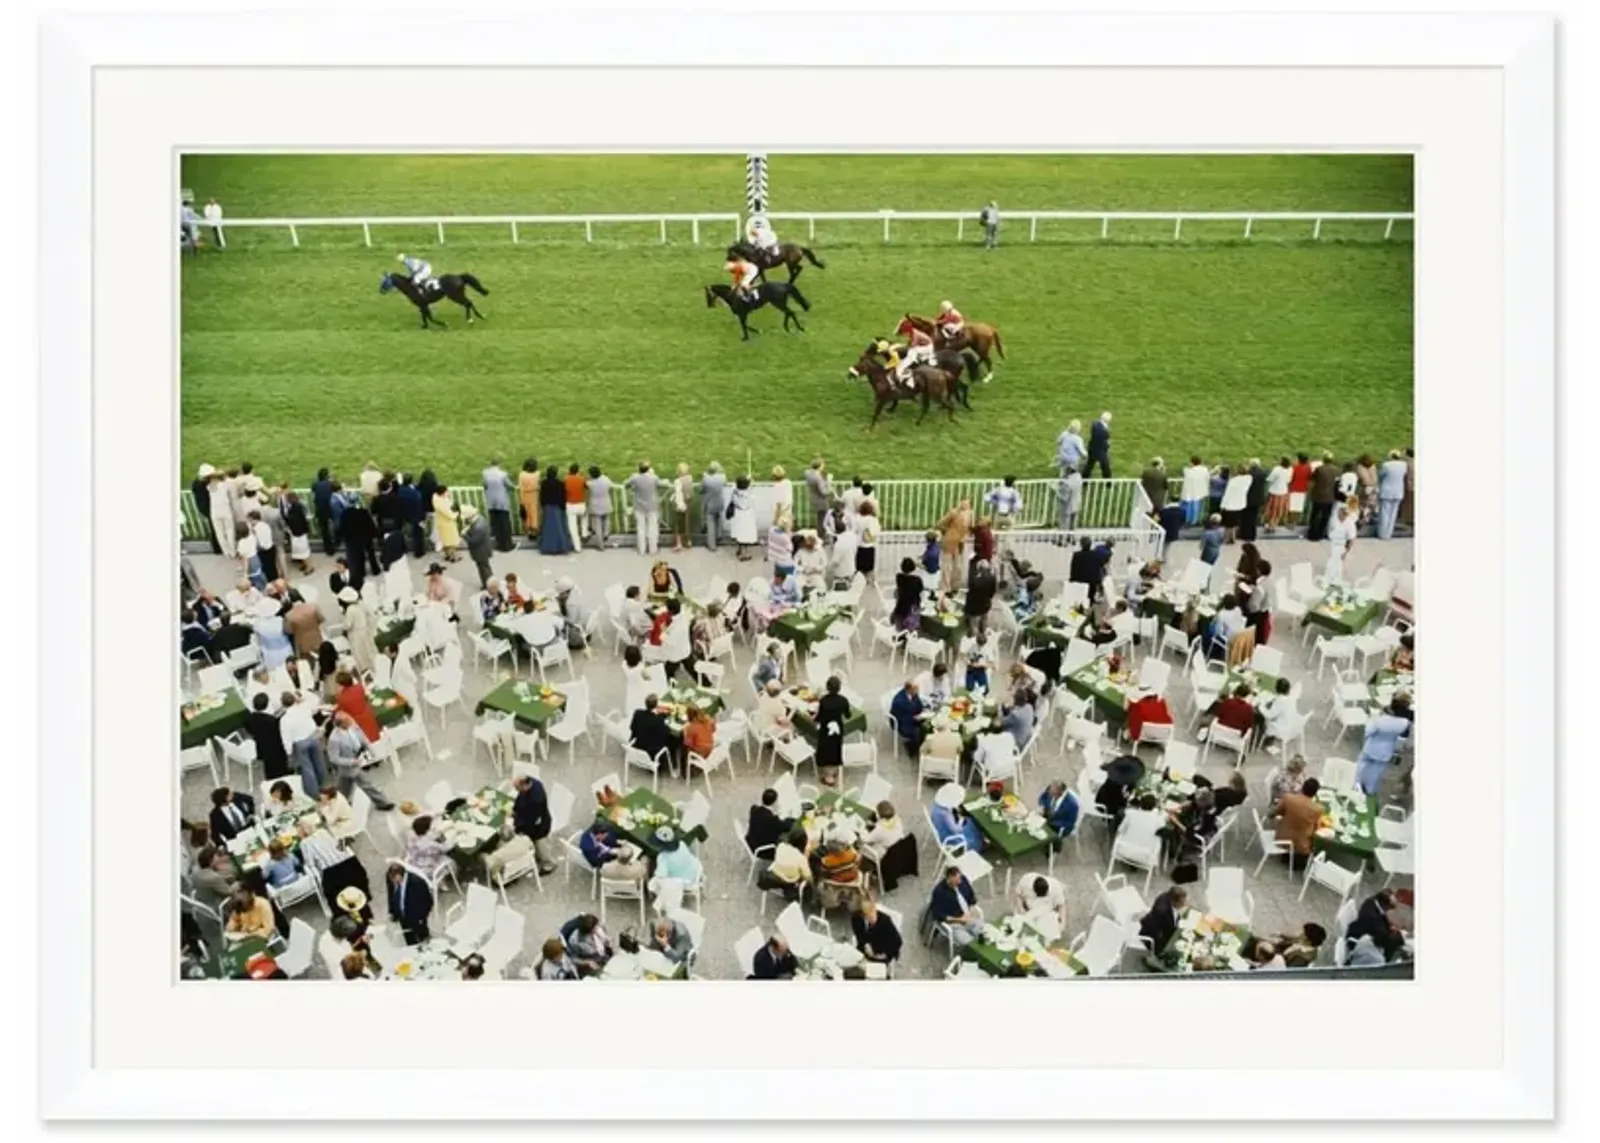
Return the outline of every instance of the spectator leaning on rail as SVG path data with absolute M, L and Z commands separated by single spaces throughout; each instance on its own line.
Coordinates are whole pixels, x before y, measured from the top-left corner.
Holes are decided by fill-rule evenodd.
M 513 493 L 512 479 L 503 468 L 499 458 L 493 458 L 488 466 L 482 471 L 482 483 L 484 491 L 484 503 L 495 549 L 502 552 L 513 551 L 511 506 Z

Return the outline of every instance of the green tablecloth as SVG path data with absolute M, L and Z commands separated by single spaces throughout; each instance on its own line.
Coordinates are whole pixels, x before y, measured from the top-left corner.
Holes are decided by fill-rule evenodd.
M 1181 607 L 1169 599 L 1146 595 L 1141 604 L 1141 614 L 1145 616 L 1155 615 L 1165 625 L 1176 626 L 1184 610 L 1187 606 L 1187 602 Z M 1196 611 L 1202 625 L 1210 620 L 1217 612 L 1218 600 L 1213 596 L 1202 595 Z
M 680 816 L 673 804 L 650 790 L 641 787 L 632 791 L 609 811 L 597 808 L 596 819 L 605 823 L 619 836 L 653 858 L 659 855 L 660 847 L 654 836 L 656 830 L 663 824 L 679 827 Z M 648 814 L 666 818 L 664 822 L 644 821 L 633 816 L 625 825 L 614 817 L 618 807 L 625 808 L 631 815 Z M 703 824 L 684 836 L 692 840 L 702 842 L 709 836 Z
M 1220 956 L 1220 950 L 1209 951 L 1205 940 L 1197 941 L 1181 928 L 1150 964 L 1164 972 L 1217 971 L 1233 971 L 1226 958 L 1206 965 L 1205 958 Z M 1219 936 L 1224 933 L 1231 933 L 1239 939 L 1238 955 L 1246 959 L 1251 937 L 1247 927 L 1227 923 L 1215 918 Z M 1184 919 L 1194 916 L 1204 919 L 1204 915 L 1197 909 L 1186 910 Z
M 931 708 L 933 713 L 930 726 L 942 718 L 946 718 L 957 723 L 957 727 L 964 741 L 969 742 L 980 733 L 987 731 L 998 708 L 998 703 L 992 694 L 986 695 L 981 705 L 974 704 L 969 698 L 965 687 L 957 687 L 952 690 L 950 701 Z M 954 702 L 964 699 L 968 702 L 962 714 L 955 714 Z
M 553 720 L 562 708 L 562 703 L 541 698 L 541 685 L 519 680 L 506 680 L 479 701 L 475 709 L 478 714 L 491 710 L 514 716 L 518 724 L 526 729 L 541 730 Z M 551 687 L 551 700 L 559 698 L 561 692 Z
M 812 645 L 826 640 L 828 628 L 840 618 L 849 618 L 850 613 L 848 608 L 828 608 L 815 616 L 804 610 L 789 611 L 772 620 L 767 627 L 767 633 L 774 638 L 793 643 L 799 656 L 806 656 Z
M 1024 641 L 1033 646 L 1051 645 L 1064 650 L 1070 640 L 1075 637 L 1081 625 L 1081 621 L 1074 623 L 1052 616 L 1047 615 L 1041 611 L 1034 614 L 1022 626 L 1021 633 Z
M 1068 675 L 1065 680 L 1065 685 L 1070 692 L 1079 696 L 1091 699 L 1105 721 L 1119 726 L 1126 721 L 1127 698 L 1125 692 L 1107 680 L 1101 680 L 1099 673 L 1100 667 L 1104 660 L 1103 656 L 1084 665 Z
M 369 693 L 369 699 L 381 728 L 388 728 L 407 720 L 412 714 L 411 709 L 402 697 L 392 690 L 375 688 Z
M 964 806 L 968 814 L 978 825 L 985 837 L 1008 859 L 1014 859 L 1045 850 L 1055 837 L 1055 831 L 1046 823 L 1044 827 L 1045 836 L 1037 837 L 1026 829 L 1021 822 L 1013 822 L 1004 816 L 999 806 L 986 796 L 967 801 Z
M 700 601 L 685 593 L 670 592 L 666 593 L 652 593 L 647 594 L 647 600 L 646 611 L 653 617 L 666 603 L 673 599 L 678 599 L 682 609 L 696 615 L 704 613 L 705 607 Z
M 798 706 L 792 709 L 792 723 L 796 730 L 814 746 L 817 742 L 818 732 L 813 713 L 816 699 L 809 700 L 810 706 Z M 865 733 L 867 729 L 867 718 L 865 710 L 853 708 L 844 723 L 844 734 Z M 802 691 L 809 692 L 809 688 L 790 688 L 788 694 L 796 696 Z
M 963 604 L 957 597 L 951 597 L 951 612 L 942 613 L 922 611 L 919 618 L 919 634 L 923 637 L 933 640 L 950 649 L 950 659 L 953 664 L 961 641 L 966 633 L 966 621 L 961 609 Z
M 1337 832 L 1331 838 L 1314 834 L 1312 840 L 1313 851 L 1325 851 L 1329 858 L 1342 866 L 1355 870 L 1372 860 L 1374 852 L 1381 845 L 1374 825 L 1380 807 L 1377 799 L 1358 792 L 1350 794 L 1323 788 L 1317 795 L 1317 800 L 1324 808 L 1324 813 L 1338 821 L 1343 833 Z
M 1037 964 L 1026 967 L 1016 964 L 1017 949 L 1003 950 L 986 939 L 981 938 L 964 946 L 960 955 L 965 959 L 976 963 L 984 971 L 994 977 L 1021 978 L 1046 975 Z M 1087 974 L 1087 968 L 1069 950 L 1068 942 L 1063 938 L 1048 944 L 1041 936 L 1040 941 L 1077 975 Z M 1026 925 L 1025 917 L 1013 918 Z
M 825 812 L 831 812 L 836 809 L 859 816 L 869 823 L 876 819 L 876 810 L 848 797 L 837 791 L 820 792 L 815 802 L 815 808 Z
M 467 804 L 447 814 L 449 820 L 489 827 L 495 831 L 491 836 L 473 844 L 461 844 L 453 847 L 452 852 L 456 857 L 469 859 L 494 848 L 501 839 L 501 831 L 507 819 L 511 816 L 514 800 L 512 796 L 495 786 L 486 786 L 472 795 Z M 482 805 L 474 805 L 474 801 L 482 801 Z
M 1379 617 L 1383 604 L 1375 600 L 1352 605 L 1350 601 L 1353 597 L 1336 590 L 1326 594 L 1321 601 L 1308 611 L 1304 622 L 1322 627 L 1341 635 L 1352 635 L 1362 632 Z
M 212 738 L 231 734 L 244 728 L 247 711 L 237 690 L 231 688 L 225 693 L 223 703 L 219 706 L 200 712 L 191 718 L 185 719 L 180 707 L 180 742 L 183 749 L 201 745 Z
M 280 837 L 286 839 L 286 846 L 291 854 L 299 852 L 300 840 L 297 829 L 300 818 L 313 817 L 321 823 L 320 811 L 315 803 L 308 803 L 299 809 L 286 812 L 267 819 L 236 836 L 226 848 L 235 867 L 241 873 L 260 866 L 266 858 L 267 847 L 271 840 Z M 240 838 L 254 839 L 248 849 L 239 842 Z
M 1257 706 L 1262 699 L 1274 695 L 1278 681 L 1277 677 L 1245 667 L 1229 670 L 1226 675 L 1221 693 L 1222 697 L 1231 694 L 1241 683 L 1249 686 L 1251 690 L 1250 702 Z
M 1383 668 L 1376 672 L 1369 681 L 1369 689 L 1374 707 L 1385 708 L 1393 697 L 1392 693 L 1387 700 L 1383 696 L 1383 692 L 1390 691 L 1397 693 L 1404 692 L 1412 696 L 1414 709 L 1414 693 L 1415 677 L 1413 672 L 1396 672 L 1387 668 Z
M 658 697 L 661 704 L 672 704 L 703 709 L 714 717 L 724 708 L 725 703 L 722 695 L 715 690 L 695 685 L 675 683 Z M 668 725 L 674 734 L 682 735 L 688 720 L 676 713 L 667 714 Z
M 374 640 L 376 647 L 380 650 L 385 650 L 391 646 L 397 646 L 413 633 L 415 625 L 414 619 L 406 618 L 386 627 L 379 626 L 374 629 Z
M 247 963 L 257 955 L 270 952 L 267 940 L 260 937 L 250 937 L 237 941 L 222 939 L 219 947 L 213 947 L 208 943 L 208 955 L 203 966 L 208 978 L 217 979 L 235 979 L 245 974 Z

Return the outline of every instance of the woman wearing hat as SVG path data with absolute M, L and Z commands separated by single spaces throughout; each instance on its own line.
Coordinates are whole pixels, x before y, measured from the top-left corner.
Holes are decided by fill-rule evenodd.
M 961 841 L 969 852 L 978 852 L 983 847 L 983 834 L 976 821 L 967 815 L 962 806 L 965 796 L 965 789 L 956 782 L 948 782 L 936 792 L 930 815 L 938 843 L 942 846 L 955 841 Z
M 338 601 L 343 610 L 343 625 L 346 639 L 350 647 L 350 653 L 358 669 L 364 672 L 371 670 L 377 657 L 373 620 L 370 612 L 356 588 L 347 586 L 338 593 Z

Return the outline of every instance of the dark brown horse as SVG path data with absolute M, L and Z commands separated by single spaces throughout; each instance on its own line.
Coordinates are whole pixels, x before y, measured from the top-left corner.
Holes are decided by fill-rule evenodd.
M 959 367 L 954 375 L 941 368 L 920 366 L 911 370 L 916 390 L 909 393 L 878 357 L 873 346 L 869 346 L 847 374 L 852 379 L 865 377 L 873 389 L 875 401 L 874 413 L 868 429 L 874 428 L 885 411 L 894 411 L 902 397 L 915 399 L 920 394 L 922 411 L 917 421 L 918 425 L 925 419 L 932 403 L 937 402 L 945 409 L 951 422 L 955 419 L 956 402 L 955 395 L 966 387 L 959 379 Z
M 898 336 L 907 336 L 914 329 L 932 335 L 937 349 L 951 348 L 959 351 L 970 350 L 976 354 L 981 365 L 986 371 L 985 382 L 995 370 L 990 355 L 991 350 L 998 352 L 1000 359 L 1004 360 L 1006 356 L 998 327 L 979 322 L 967 321 L 954 340 L 946 338 L 936 321 L 907 313 L 896 330 Z
M 743 258 L 754 264 L 764 277 L 767 271 L 783 267 L 788 269 L 788 281 L 792 282 L 799 276 L 805 261 L 820 269 L 825 269 L 824 263 L 818 259 L 810 248 L 794 243 L 780 243 L 774 252 L 747 242 L 739 242 L 728 248 L 727 257 L 731 259 L 737 257 Z

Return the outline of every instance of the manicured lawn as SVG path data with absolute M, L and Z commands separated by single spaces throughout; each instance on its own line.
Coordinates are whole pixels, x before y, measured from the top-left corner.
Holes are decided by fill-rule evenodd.
M 321 464 L 351 475 L 368 457 L 398 468 L 434 467 L 445 480 L 474 478 L 490 455 L 626 467 L 638 461 L 800 466 L 818 450 L 836 471 L 900 477 L 1047 473 L 1054 439 L 1067 420 L 1115 411 L 1114 460 L 1129 475 L 1155 452 L 1175 462 L 1195 450 L 1219 464 L 1306 447 L 1357 454 L 1411 443 L 1412 245 L 1376 240 L 1377 227 L 1326 227 L 1321 244 L 1263 226 L 1247 245 L 1232 227 L 1188 225 L 1175 244 L 1169 226 L 1119 226 L 1109 244 L 1081 224 L 1047 224 L 1030 246 L 1025 223 L 1011 222 L 997 252 L 956 244 L 953 224 L 898 224 L 887 248 L 875 223 L 819 223 L 814 245 L 827 270 L 807 269 L 799 283 L 813 306 L 805 334 L 783 334 L 773 314 L 755 316 L 763 335 L 743 345 L 731 314 L 706 308 L 701 287 L 723 279 L 721 228 L 694 247 L 683 225 L 661 246 L 655 225 L 601 227 L 588 245 L 580 230 L 524 229 L 518 246 L 505 228 L 452 228 L 441 248 L 431 228 L 378 228 L 369 250 L 358 228 L 302 231 L 298 250 L 283 231 L 230 230 L 228 247 L 183 262 L 182 402 L 183 466 L 253 460 L 264 474 L 305 483 Z M 1410 159 L 1390 157 L 772 157 L 773 210 L 965 209 L 997 196 L 1003 209 L 1410 209 Z M 184 161 L 184 184 L 238 217 L 740 210 L 743 156 L 592 157 L 196 156 Z M 930 314 L 942 297 L 1002 329 L 1009 358 L 953 425 L 903 409 L 869 436 L 870 393 L 844 376 L 862 347 L 908 310 Z M 449 303 L 438 312 L 452 328 L 423 333 L 410 303 L 376 289 L 400 249 L 430 257 L 437 272 L 472 272 L 489 287 L 486 322 L 469 328 Z M 779 236 L 804 240 L 804 224 L 785 224 Z

